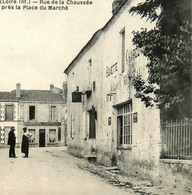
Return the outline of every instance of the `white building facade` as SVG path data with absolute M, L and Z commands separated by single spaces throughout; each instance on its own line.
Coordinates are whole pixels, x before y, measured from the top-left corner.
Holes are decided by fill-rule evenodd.
M 133 78 L 140 73 L 143 77 L 147 78 L 146 60 L 134 47 L 132 43 L 133 36 L 132 31 L 140 30 L 143 26 L 151 28 L 152 24 L 145 23 L 137 16 L 131 16 L 128 12 L 131 6 L 137 5 L 138 1 L 124 1 L 114 12 L 113 16 L 101 30 L 97 31 L 76 57 L 69 65 L 65 71 L 67 75 L 68 89 L 67 101 L 68 119 L 68 149 L 69 153 L 79 156 L 90 157 L 95 157 L 98 162 L 109 166 L 116 165 L 123 171 L 135 173 L 139 171 L 144 174 L 147 174 L 155 177 L 158 173 L 158 168 L 160 153 L 160 120 L 159 111 L 155 108 L 146 108 L 142 102 L 134 97 L 135 91 L 133 87 Z
M 66 145 L 67 142 L 66 137 L 66 125 L 67 119 L 66 112 L 66 98 L 62 90 L 51 85 L 49 90 L 20 90 L 20 84 L 18 83 L 15 90 L 11 92 L 0 92 L 0 99 L 1 121 L 0 119 L 1 136 L 0 147 L 7 147 L 8 134 L 12 126 L 14 126 L 16 130 L 15 133 L 17 138 L 16 141 L 16 145 L 20 147 L 23 133 L 23 127 L 27 127 L 28 131 L 33 135 L 30 138 L 30 146 L 37 147 L 55 146 Z M 66 83 L 64 87 L 66 89 Z

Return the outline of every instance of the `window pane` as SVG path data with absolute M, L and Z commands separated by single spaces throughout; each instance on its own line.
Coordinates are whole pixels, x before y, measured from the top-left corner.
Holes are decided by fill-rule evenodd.
M 49 142 L 52 143 L 56 142 L 56 129 L 50 129 L 49 132 Z
M 29 106 L 29 120 L 34 120 L 35 118 L 35 106 Z
M 89 138 L 91 138 L 95 139 L 96 137 L 96 126 L 95 122 L 96 116 L 96 111 L 90 111 L 89 116 Z
M 29 138 L 29 142 L 32 143 L 36 142 L 35 141 L 35 129 L 29 129 L 29 134 L 30 132 L 32 136 Z
M 118 132 L 119 140 L 118 144 L 120 145 L 127 144 L 132 144 L 132 112 L 131 114 L 132 108 L 132 102 L 126 104 L 121 107 L 118 108 L 118 114 L 121 116 L 118 116 Z M 124 112 L 120 112 L 122 111 L 122 108 Z
M 13 105 L 6 105 L 5 110 L 5 120 L 8 121 L 12 121 L 13 119 Z
M 59 127 L 58 130 L 58 141 L 61 141 L 61 127 Z
M 120 49 L 122 49 L 121 53 L 122 61 L 122 73 L 125 69 L 125 32 L 124 30 L 121 34 L 122 38 L 122 46 L 121 44 L 122 48 Z
M 51 106 L 51 121 L 56 121 L 56 106 Z

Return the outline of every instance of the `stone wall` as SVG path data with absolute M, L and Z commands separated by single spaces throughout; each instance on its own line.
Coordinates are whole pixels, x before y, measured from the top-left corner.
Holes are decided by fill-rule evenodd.
M 190 160 L 185 160 L 167 159 L 160 159 L 160 160 L 159 179 L 163 186 L 170 186 L 175 188 L 179 188 L 186 189 L 184 190 L 192 193 L 192 161 Z

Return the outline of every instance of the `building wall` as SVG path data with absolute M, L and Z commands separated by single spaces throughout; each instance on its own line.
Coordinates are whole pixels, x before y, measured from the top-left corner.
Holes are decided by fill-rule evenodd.
M 22 140 L 23 130 L 22 130 L 25 125 L 28 129 L 32 131 L 33 129 L 35 132 L 34 141 L 31 142 L 31 146 L 39 147 L 41 144 L 40 132 L 44 129 L 45 134 L 42 136 L 45 137 L 45 146 L 65 145 L 66 143 L 65 130 L 66 120 L 68 119 L 64 118 L 66 115 L 66 106 L 64 103 L 48 102 L 22 102 L 20 105 L 19 109 L 20 115 L 20 119 L 19 128 L 21 133 L 20 134 L 20 145 Z M 29 107 L 31 106 L 35 106 L 35 119 L 30 121 L 29 116 Z M 55 106 L 56 107 L 55 116 L 55 120 L 51 120 L 51 106 Z M 55 139 L 53 140 L 50 139 L 50 131 L 54 132 L 52 131 L 54 130 L 55 132 Z M 60 132 L 61 132 L 60 139 L 58 139 L 59 137 Z
M 146 65 L 147 61 L 141 54 L 136 58 L 139 53 L 135 50 L 132 44 L 132 30 L 140 30 L 141 27 L 147 27 L 151 28 L 153 24 L 145 23 L 137 16 L 132 16 L 128 13 L 129 7 L 128 7 L 118 15 L 117 15 L 111 24 L 104 28 L 102 34 L 92 47 L 88 48 L 68 74 L 68 104 L 67 108 L 68 112 L 68 130 L 72 129 L 71 134 L 68 132 L 68 151 L 73 154 L 83 156 L 89 155 L 96 153 L 98 162 L 107 165 L 117 165 L 122 170 L 128 173 L 138 173 L 152 176 L 154 179 L 158 173 L 160 149 L 160 124 L 159 111 L 155 108 L 146 108 L 142 102 L 134 97 L 135 92 L 132 85 L 133 77 L 141 73 L 144 78 L 147 78 L 147 72 Z M 124 102 L 128 103 L 132 102 L 132 110 L 128 113 L 132 123 L 132 139 L 130 144 L 120 144 L 118 121 L 123 119 L 118 114 L 120 108 Z M 98 87 L 89 99 L 84 96 L 82 103 L 71 103 L 71 93 L 76 90 L 76 86 L 79 86 L 80 91 L 83 91 L 86 82 L 95 80 Z M 89 125 L 89 121 L 87 116 L 92 104 L 95 106 L 97 111 L 96 130 L 96 140 L 91 139 L 87 136 Z M 124 61 L 125 65 L 124 72 L 122 69 L 122 35 L 125 31 L 124 49 L 125 53 Z M 98 62 L 95 68 L 94 64 L 91 71 L 87 66 L 87 61 L 91 58 Z M 132 5 L 137 3 L 137 1 L 133 1 Z M 132 119 L 135 115 L 135 121 Z
M 102 41 L 103 37 L 101 36 L 99 40 L 91 47 L 89 49 L 81 58 L 72 70 L 68 73 L 68 93 L 67 102 L 68 124 L 68 151 L 76 155 L 88 155 L 92 151 L 96 150 L 96 139 L 89 139 L 89 113 L 88 111 L 92 109 L 92 106 L 94 106 L 97 113 L 96 128 L 96 137 L 98 137 L 99 131 L 102 127 L 102 115 L 103 101 L 102 97 L 103 89 L 102 81 L 103 69 L 102 70 L 103 63 L 102 58 L 103 54 L 102 47 L 103 42 Z M 78 103 L 76 102 L 72 102 L 72 94 L 77 88 L 79 85 L 79 91 L 83 93 L 82 98 L 82 102 Z M 91 90 L 92 92 L 89 98 L 85 93 L 87 90 Z M 95 91 L 93 88 L 93 82 L 95 82 Z M 90 63 L 90 58 L 91 60 L 91 66 Z
M 10 130 L 10 127 L 14 126 L 15 128 L 15 134 L 17 138 L 16 141 L 17 144 L 19 142 L 18 137 L 19 137 L 18 120 L 18 102 L 0 102 L 0 136 L 0 147 L 8 147 L 7 144 L 8 138 L 8 134 Z M 6 120 L 5 117 L 5 109 L 6 105 L 13 105 L 13 120 Z
M 47 122 L 51 121 L 51 106 L 55 106 L 56 108 L 56 120 L 54 122 L 63 120 L 64 118 L 64 109 L 61 104 L 55 103 L 43 103 L 35 102 L 31 103 L 32 102 L 28 103 L 22 103 L 20 110 L 20 115 L 22 119 L 26 122 L 30 121 L 29 118 L 29 106 L 35 106 L 35 117 L 34 121 L 41 122 Z
M 134 97 L 135 91 L 132 84 L 133 77 L 141 74 L 143 78 L 147 78 L 147 67 L 146 69 L 147 59 L 136 50 L 132 44 L 132 40 L 133 36 L 132 31 L 135 30 L 135 31 L 139 30 L 143 27 L 150 28 L 154 25 L 141 20 L 139 16 L 132 16 L 128 13 L 128 9 L 125 9 L 118 18 L 117 15 L 115 22 L 108 28 L 104 32 L 104 64 L 103 68 L 104 76 L 103 82 L 104 88 L 104 109 L 103 118 L 104 118 L 102 138 L 98 148 L 100 152 L 98 155 L 98 161 L 108 165 L 117 163 L 120 169 L 126 172 L 129 172 L 154 175 L 158 172 L 158 167 L 160 151 L 160 122 L 159 111 L 155 108 L 146 108 L 142 102 Z M 132 124 L 132 143 L 119 148 L 117 141 L 118 137 L 117 116 L 118 107 L 113 106 L 124 102 L 128 100 L 132 100 L 132 115 L 137 112 L 138 121 Z M 122 51 L 121 47 L 122 43 L 122 32 L 125 31 L 125 70 L 122 72 Z M 105 74 L 109 68 L 113 68 L 115 63 L 117 67 L 115 72 L 114 70 L 109 74 Z M 111 101 L 107 101 L 107 94 L 111 94 Z M 111 117 L 111 125 L 107 125 L 108 117 Z M 135 0 L 130 6 L 137 3 Z M 136 58 L 135 58 L 138 54 L 140 55 Z
M 0 147 L 8 147 L 7 144 L 8 138 L 8 134 L 10 130 L 10 127 L 14 126 L 15 127 L 16 143 L 17 146 L 21 146 L 23 131 L 23 127 L 26 126 L 29 130 L 34 129 L 35 131 L 35 139 L 32 143 L 31 141 L 31 146 L 35 146 L 38 147 L 40 146 L 39 141 L 39 130 L 44 128 L 45 132 L 45 146 L 66 145 L 67 143 L 66 132 L 66 120 L 67 122 L 66 113 L 66 106 L 63 102 L 63 104 L 59 103 L 41 103 L 33 102 L 35 103 L 5 102 L 0 102 Z M 9 121 L 5 119 L 5 109 L 6 105 L 13 105 L 13 120 Z M 36 108 L 35 113 L 35 120 L 30 121 L 29 118 L 29 105 L 35 105 Z M 50 118 L 51 113 L 50 108 L 51 110 L 51 106 L 56 106 L 56 117 L 54 121 L 51 121 L 51 116 Z M 55 141 L 50 141 L 50 129 L 55 131 Z M 60 139 L 58 139 L 59 137 L 60 135 Z M 55 123 L 57 124 L 52 124 Z

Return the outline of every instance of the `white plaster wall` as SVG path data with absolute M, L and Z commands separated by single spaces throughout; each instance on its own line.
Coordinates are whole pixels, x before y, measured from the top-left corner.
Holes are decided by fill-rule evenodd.
M 88 126 L 87 111 L 91 109 L 93 104 L 96 110 L 98 118 L 96 124 L 96 136 L 97 138 L 100 130 L 101 132 L 102 124 L 102 108 L 103 102 L 102 98 L 103 88 L 102 82 L 103 68 L 102 70 L 103 62 L 103 52 L 102 47 L 103 49 L 102 35 L 91 48 L 85 53 L 74 67 L 68 74 L 68 89 L 67 100 L 68 100 L 67 104 L 68 126 L 68 147 L 75 147 L 78 152 L 78 146 L 81 151 L 80 154 L 90 153 L 90 148 L 95 147 L 95 143 L 97 139 L 95 140 L 88 139 Z M 72 103 L 72 94 L 76 89 L 77 86 L 79 86 L 79 91 L 84 92 L 88 87 L 92 88 L 93 81 L 97 82 L 96 83 L 96 88 L 94 92 L 93 89 L 90 97 L 83 96 L 83 103 Z M 73 121 L 75 120 L 75 124 L 74 131 L 75 135 L 73 139 L 71 138 L 70 131 L 72 125 L 71 122 L 71 116 Z M 92 67 L 89 66 L 89 60 L 92 59 Z
M 56 121 L 53 122 L 61 122 L 61 120 L 64 120 L 64 112 L 65 106 L 60 104 L 50 103 L 45 104 L 39 103 L 24 103 L 24 105 L 20 107 L 20 118 L 22 118 L 22 112 L 23 114 L 24 122 L 30 121 L 29 120 L 29 106 L 35 106 L 35 121 L 40 122 L 49 122 L 50 120 L 50 112 L 51 106 L 56 106 Z
M 114 24 L 105 31 L 104 36 L 104 64 L 103 68 L 104 76 L 103 84 L 105 87 L 103 88 L 104 92 L 104 98 L 103 96 L 104 104 L 104 113 L 103 117 L 106 121 L 103 125 L 103 132 L 101 136 L 102 140 L 100 146 L 101 149 L 104 153 L 109 152 L 115 153 L 118 157 L 119 165 L 123 170 L 128 172 L 126 166 L 127 164 L 131 165 L 136 161 L 140 162 L 138 166 L 144 167 L 147 169 L 149 164 L 151 163 L 156 166 L 159 161 L 159 149 L 160 131 L 159 110 L 152 108 L 145 108 L 144 104 L 138 99 L 135 99 L 134 96 L 135 92 L 132 85 L 124 85 L 124 77 L 130 72 L 129 67 L 129 63 L 125 63 L 125 70 L 122 74 L 121 67 L 121 35 L 120 33 L 124 28 L 125 32 L 125 49 L 129 52 L 134 49 L 132 42 L 133 35 L 132 32 L 134 30 L 136 31 L 141 29 L 142 27 L 146 28 L 151 29 L 154 25 L 142 19 L 138 16 L 131 16 L 128 12 L 128 7 L 120 16 L 116 16 Z M 133 124 L 133 139 L 132 150 L 128 151 L 124 150 L 117 150 L 117 116 L 116 109 L 111 108 L 114 105 L 126 101 L 132 98 L 133 105 L 133 113 L 138 111 L 138 122 Z M 140 55 L 134 62 L 134 67 L 136 71 L 140 68 L 143 78 L 147 79 L 147 67 L 146 69 L 147 60 L 144 56 Z M 114 73 L 110 76 L 106 78 L 106 67 L 109 67 L 116 63 L 117 61 L 118 71 Z M 115 86 L 113 91 L 116 93 L 113 96 L 112 102 L 106 102 L 106 94 L 111 91 L 111 86 Z M 107 126 L 107 119 L 112 115 L 112 126 Z M 137 3 L 134 1 L 130 6 Z
M 71 139 L 68 132 L 69 149 L 71 146 L 71 150 L 75 149 L 82 154 L 87 150 L 89 150 L 92 143 L 89 139 L 82 141 L 87 131 L 86 127 L 88 123 L 86 117 L 86 111 L 91 109 L 91 105 L 96 105 L 96 109 L 98 114 L 97 127 L 97 138 L 96 144 L 98 161 L 106 164 L 110 164 L 113 152 L 117 156 L 118 162 L 118 166 L 123 170 L 127 172 L 130 171 L 126 168 L 136 168 L 134 170 L 147 168 L 151 170 L 155 168 L 159 161 L 159 124 L 159 111 L 154 108 L 150 109 L 146 109 L 142 102 L 134 97 L 135 92 L 132 86 L 124 85 L 124 78 L 129 72 L 129 64 L 126 63 L 124 72 L 121 71 L 121 30 L 125 28 L 125 48 L 128 53 L 133 49 L 132 40 L 133 36 L 132 31 L 140 30 L 142 27 L 152 28 L 154 24 L 151 24 L 146 22 L 138 16 L 131 16 L 128 12 L 129 8 L 126 8 L 120 15 L 115 17 L 114 23 L 106 29 L 101 37 L 96 42 L 81 58 L 68 75 L 68 129 L 71 129 L 71 121 L 69 117 L 74 116 L 78 113 L 80 115 L 75 122 L 80 126 L 80 131 L 77 127 L 74 131 L 80 132 L 79 137 Z M 133 105 L 133 113 L 138 111 L 138 122 L 133 124 L 133 139 L 132 150 L 117 150 L 117 111 L 112 105 L 126 101 L 132 97 Z M 84 90 L 90 81 L 96 80 L 96 91 L 92 93 L 91 99 L 84 99 L 84 103 L 80 103 L 79 108 L 75 110 L 75 103 L 71 102 L 71 93 L 76 90 L 76 86 L 79 86 L 80 91 Z M 134 62 L 136 72 L 140 68 L 143 76 L 147 79 L 147 68 L 146 70 L 147 59 L 140 55 Z M 106 67 L 110 67 L 116 63 L 118 71 L 106 78 Z M 113 86 L 115 93 L 111 102 L 106 102 L 106 95 L 111 92 Z M 91 71 L 88 67 L 88 61 L 91 57 L 93 65 Z M 108 118 L 112 117 L 112 124 L 108 126 Z M 131 6 L 136 4 L 141 1 L 132 1 Z M 79 150 L 73 147 L 74 146 L 78 146 Z M 83 124 L 86 120 L 86 125 Z M 134 163 L 137 165 L 134 167 Z

